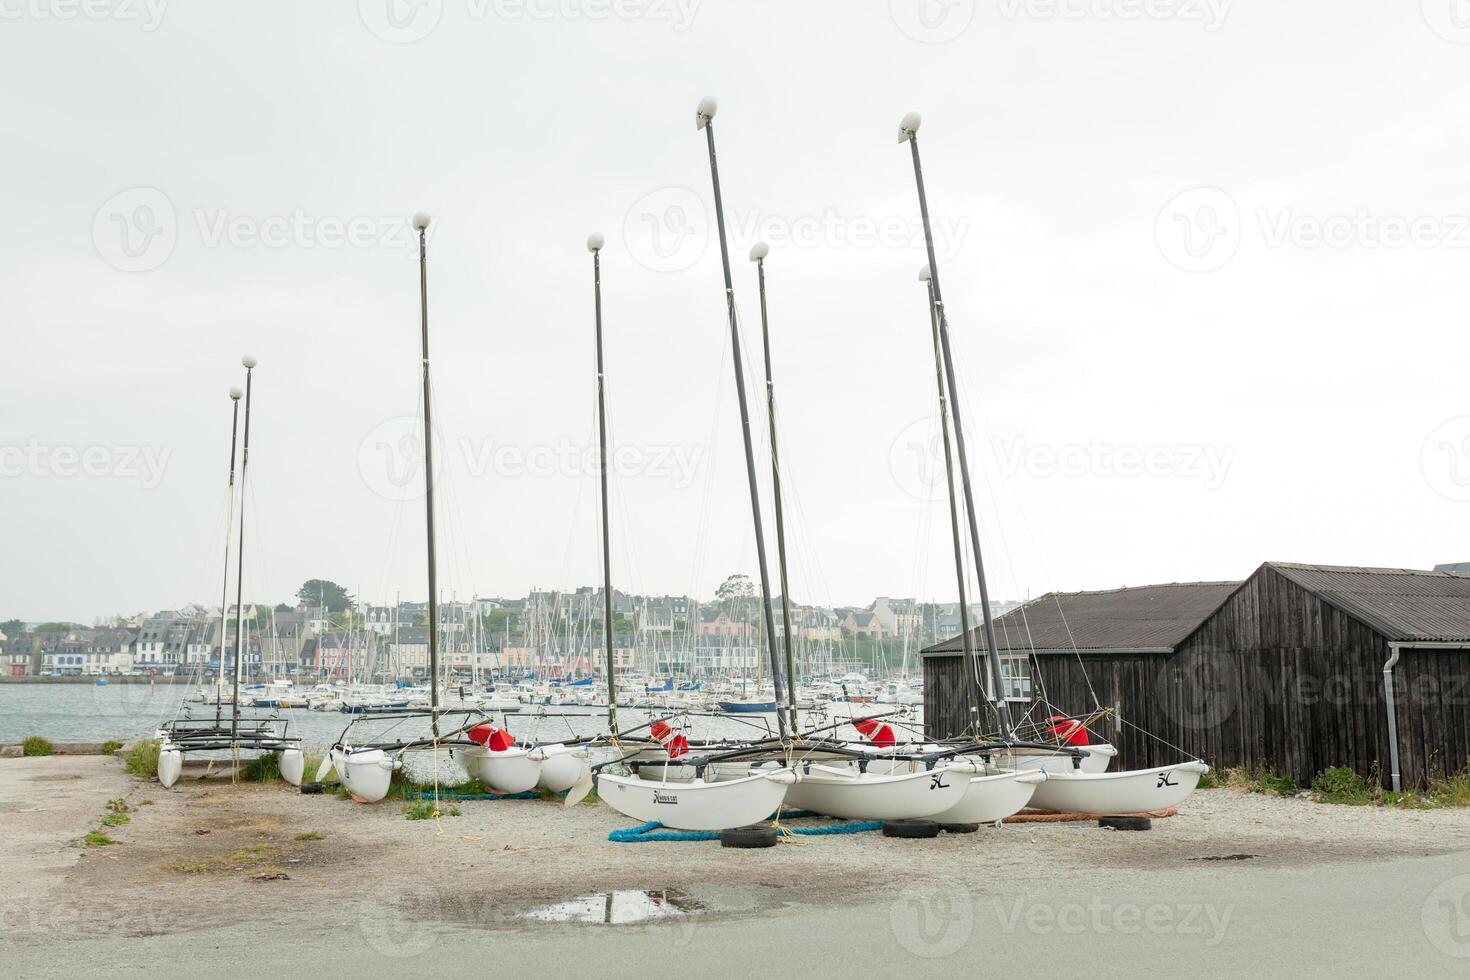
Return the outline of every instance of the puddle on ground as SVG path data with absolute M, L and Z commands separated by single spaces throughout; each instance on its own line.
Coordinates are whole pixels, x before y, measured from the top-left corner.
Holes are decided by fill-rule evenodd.
M 550 923 L 585 923 L 614 925 L 644 923 L 649 921 L 701 914 L 710 910 L 706 904 L 683 889 L 667 889 L 645 890 L 624 889 L 591 894 L 534 909 L 520 914 L 518 918 L 528 921 Z
M 674 920 L 709 914 L 750 912 L 783 904 L 777 894 L 765 895 L 751 889 L 713 885 L 682 888 L 624 889 L 596 892 L 521 912 L 515 918 L 521 922 L 625 925 Z

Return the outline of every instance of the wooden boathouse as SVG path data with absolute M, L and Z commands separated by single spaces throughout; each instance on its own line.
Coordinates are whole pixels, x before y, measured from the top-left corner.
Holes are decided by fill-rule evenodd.
M 1243 582 L 1157 585 L 1097 592 L 1047 594 L 997 619 L 996 630 L 1014 716 L 1037 722 L 1056 712 L 1076 716 L 1110 710 L 1095 730 L 1120 748 L 1115 768 L 1143 768 L 1197 756 L 1215 766 L 1282 770 L 1304 785 L 1326 768 L 1345 765 L 1390 787 L 1422 788 L 1433 778 L 1470 767 L 1470 575 L 1424 570 L 1360 568 L 1268 562 Z M 953 735 L 965 726 L 959 637 L 924 650 L 926 724 L 932 738 Z M 983 651 L 983 638 L 977 629 L 973 644 Z

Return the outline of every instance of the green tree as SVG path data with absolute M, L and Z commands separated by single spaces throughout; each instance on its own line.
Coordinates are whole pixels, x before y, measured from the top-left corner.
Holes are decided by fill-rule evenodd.
M 295 595 L 301 604 L 311 607 L 323 606 L 331 613 L 343 612 L 355 606 L 355 598 L 343 587 L 329 580 L 312 579 L 305 582 Z
M 9 637 L 15 637 L 24 632 L 24 622 L 18 619 L 13 619 L 0 622 L 0 632 Z

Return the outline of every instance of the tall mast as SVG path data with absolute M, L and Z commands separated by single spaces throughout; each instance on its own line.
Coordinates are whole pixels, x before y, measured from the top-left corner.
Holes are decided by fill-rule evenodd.
M 764 261 L 770 251 L 765 242 L 758 242 L 751 248 L 750 257 L 757 265 L 771 461 L 775 520 L 777 537 L 777 559 L 782 601 L 783 639 L 790 724 L 793 731 L 799 730 L 796 703 L 796 674 L 793 649 L 791 605 L 788 578 L 776 417 L 776 411 L 768 321 Z
M 923 179 L 917 135 L 921 120 L 919 113 L 911 112 L 901 120 L 899 142 L 910 143 L 930 274 L 930 287 L 937 318 L 957 454 L 973 556 L 976 567 L 976 579 L 982 606 L 982 615 L 992 679 L 995 708 L 1005 734 L 1014 735 L 1005 694 L 980 544 L 964 436 L 950 344 L 947 317 L 942 299 L 931 226 Z
M 713 120 L 717 110 L 717 101 L 708 96 L 697 105 L 696 126 L 706 132 L 724 280 L 727 311 L 741 420 L 757 555 L 762 589 L 762 603 L 767 643 L 771 664 L 776 715 L 780 737 L 784 742 L 788 735 L 786 715 L 780 711 L 782 696 L 782 681 L 772 608 L 769 572 L 766 558 L 757 479 L 744 378 L 742 350 L 736 312 L 715 146 Z
M 220 658 L 215 696 L 216 710 L 216 730 L 222 725 L 222 694 L 225 676 L 225 666 L 224 653 L 227 628 L 228 574 L 235 501 L 235 473 L 240 400 L 243 394 L 240 388 L 232 386 L 228 392 L 232 401 L 232 434 L 229 469 L 227 525 L 225 539 L 220 628 Z
M 920 271 L 919 279 L 925 283 L 928 297 L 927 305 L 930 316 L 933 349 L 934 353 L 951 527 L 959 602 L 959 611 L 966 683 L 971 719 L 970 732 L 977 737 L 980 733 L 980 711 L 983 693 L 979 663 L 974 654 L 970 629 L 967 593 L 964 570 L 963 549 L 954 476 L 953 458 L 949 432 L 949 410 L 945 384 L 944 361 L 941 350 L 938 313 L 935 306 L 930 266 L 926 266 Z
M 253 369 L 257 363 L 256 357 L 245 355 L 242 359 L 242 365 L 247 369 L 243 438 L 240 463 L 240 479 L 241 485 L 240 500 L 239 543 L 237 549 L 237 607 L 233 680 L 231 739 L 232 743 L 238 738 L 239 710 L 239 689 L 244 656 L 243 633 L 243 544 L 245 533 L 245 494 L 249 447 Z
M 587 239 L 587 247 L 593 257 L 596 356 L 602 528 L 602 548 L 604 591 L 604 636 L 607 674 L 609 731 L 613 734 L 617 734 L 615 679 L 615 662 L 613 628 L 613 598 L 610 565 L 609 501 L 609 464 L 606 429 L 606 419 L 600 269 L 600 251 L 605 243 L 603 235 L 595 232 Z
M 428 638 L 429 670 L 431 685 L 431 725 L 434 736 L 438 737 L 438 718 L 440 702 L 437 571 L 436 564 L 433 492 L 433 458 L 428 320 L 426 232 L 431 220 L 426 212 L 418 212 L 413 219 L 413 225 L 419 234 L 419 258 L 420 274 L 422 366 L 427 553 L 429 605 L 428 614 Z

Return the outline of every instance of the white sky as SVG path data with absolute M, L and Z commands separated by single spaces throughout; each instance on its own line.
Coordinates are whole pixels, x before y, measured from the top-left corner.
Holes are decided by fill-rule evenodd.
M 441 585 L 462 597 L 593 583 L 599 578 L 595 475 L 557 457 L 594 439 L 589 231 L 603 230 L 607 354 L 613 435 L 632 461 L 614 482 L 614 576 L 620 589 L 708 594 L 727 572 L 755 570 L 704 143 L 692 120 L 700 96 L 720 97 L 717 133 L 754 402 L 762 397 L 751 241 L 765 236 L 797 599 L 852 604 L 879 594 L 953 598 L 946 511 L 926 488 L 916 449 L 932 445 L 934 392 L 911 161 L 894 136 L 904 111 L 922 110 L 924 160 L 965 403 L 993 596 L 1245 575 L 1265 559 L 1418 567 L 1470 558 L 1470 405 L 1466 401 L 1470 14 L 1445 0 L 1388 4 L 1323 0 L 941 0 L 880 2 L 451 0 L 222 4 L 193 0 L 0 0 L 0 196 L 7 232 L 0 240 L 0 617 L 83 619 L 218 597 L 230 387 L 246 350 L 258 356 L 247 537 L 246 598 L 283 600 L 308 576 L 334 578 L 372 600 L 425 595 L 422 501 L 397 502 L 382 448 L 413 429 L 418 383 L 417 275 L 405 218 L 422 207 L 436 215 L 430 269 L 435 405 L 446 464 L 440 510 Z

